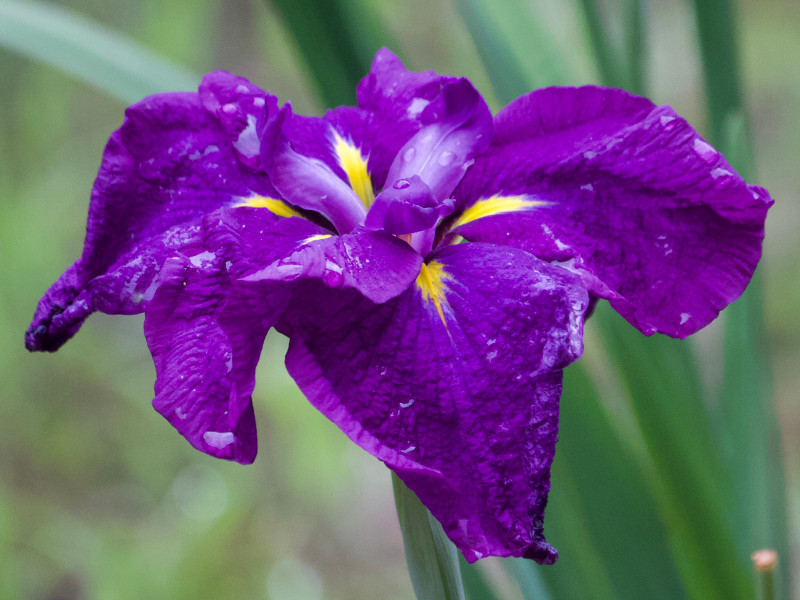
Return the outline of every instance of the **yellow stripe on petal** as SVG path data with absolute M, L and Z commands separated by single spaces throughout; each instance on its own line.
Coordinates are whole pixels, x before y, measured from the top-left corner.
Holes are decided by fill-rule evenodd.
M 452 278 L 444 269 L 443 265 L 435 260 L 427 264 L 423 263 L 416 281 L 416 285 L 420 289 L 424 301 L 428 304 L 432 302 L 443 324 L 447 325 L 444 314 L 443 307 L 448 305 L 445 293 L 447 289 L 446 280 Z
M 527 195 L 502 196 L 497 194 L 491 197 L 479 200 L 465 211 L 454 224 L 453 228 L 472 222 L 485 217 L 507 213 L 523 211 L 532 208 L 551 204 L 550 202 L 537 200 L 529 200 Z
M 374 192 L 371 180 L 367 168 L 367 159 L 362 156 L 360 149 L 334 132 L 335 138 L 334 149 L 339 164 L 347 176 L 351 187 L 356 194 L 361 200 L 365 207 L 369 208 L 374 199 Z
M 249 198 L 245 199 L 240 203 L 234 206 L 241 207 L 246 206 L 260 208 L 266 208 L 275 215 L 281 217 L 302 217 L 302 215 L 282 200 L 256 195 Z
M 306 245 L 314 242 L 330 238 L 333 235 L 329 234 L 320 234 L 318 235 L 310 236 L 302 241 L 302 245 Z

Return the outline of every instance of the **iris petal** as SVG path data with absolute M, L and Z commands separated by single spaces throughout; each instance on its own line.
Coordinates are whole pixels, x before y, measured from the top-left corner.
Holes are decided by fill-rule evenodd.
M 496 116 L 496 134 L 491 147 L 477 159 L 456 194 L 461 207 L 496 194 L 524 194 L 542 203 L 519 211 L 476 220 L 456 230 L 465 238 L 521 247 L 546 260 L 566 265 L 578 272 L 592 293 L 610 300 L 615 309 L 646 335 L 656 331 L 683 338 L 712 321 L 719 311 L 742 294 L 761 255 L 764 219 L 771 200 L 764 189 L 747 185 L 728 163 L 669 107 L 655 107 L 650 101 L 616 90 L 589 87 L 543 89 L 516 100 Z
M 581 353 L 582 315 L 589 301 L 577 278 L 567 271 L 544 263 L 522 251 L 479 244 L 465 244 L 444 249 L 434 258 L 441 267 L 444 321 L 417 285 L 384 304 L 374 304 L 350 290 L 330 290 L 309 281 L 298 287 L 278 328 L 291 337 L 286 367 L 310 401 L 359 445 L 394 469 L 445 527 L 445 531 L 471 561 L 488 554 L 524 556 L 551 563 L 557 554 L 543 537 L 542 520 L 549 484 L 549 470 L 555 448 L 561 369 Z
M 156 274 L 166 255 L 179 247 L 196 232 L 200 220 L 205 214 L 242 196 L 258 193 L 269 196 L 278 195 L 266 177 L 251 170 L 240 162 L 221 123 L 202 106 L 197 93 L 170 93 L 151 96 L 128 108 L 123 126 L 110 137 L 92 193 L 83 255 L 48 291 L 40 302 L 26 336 L 26 345 L 29 349 L 54 351 L 76 332 L 85 318 L 95 310 L 128 314 L 142 311 L 144 302 L 151 296 Z

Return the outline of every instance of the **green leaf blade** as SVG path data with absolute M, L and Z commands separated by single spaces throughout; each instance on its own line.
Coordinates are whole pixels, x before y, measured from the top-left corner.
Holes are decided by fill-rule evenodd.
M 1 1 L 0 6 L 0 45 L 25 56 L 48 63 L 85 81 L 129 104 L 150 94 L 171 90 L 195 90 L 201 78 L 122 35 L 58 6 L 35 2 Z
M 393 472 L 392 481 L 398 516 L 405 546 L 406 558 L 413 587 L 418 600 L 465 600 L 459 565 L 457 550 L 447 537 L 438 521 L 433 517 L 416 496 Z

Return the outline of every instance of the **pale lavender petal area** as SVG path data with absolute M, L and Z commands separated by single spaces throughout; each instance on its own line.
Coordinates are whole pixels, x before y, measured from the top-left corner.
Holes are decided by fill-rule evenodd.
M 243 463 L 252 463 L 257 451 L 256 432 L 251 396 L 255 383 L 255 369 L 266 334 L 284 309 L 291 291 L 287 287 L 269 283 L 242 283 L 241 277 L 256 266 L 254 261 L 271 259 L 253 251 L 253 246 L 276 255 L 286 250 L 282 239 L 270 245 L 265 239 L 277 240 L 269 228 L 277 222 L 265 209 L 221 209 L 206 216 L 197 237 L 166 259 L 159 275 L 157 291 L 145 310 L 145 335 L 155 363 L 157 376 L 153 405 L 194 447 L 213 456 Z
M 377 196 L 367 215 L 365 223 L 366 229 L 379 230 L 398 235 L 414 233 L 429 229 L 435 226 L 439 219 L 453 212 L 453 201 L 449 199 L 440 202 L 435 199 L 430 189 L 417 175 L 407 179 L 401 179 L 396 181 Z
M 314 211 L 326 217 L 333 225 L 339 233 L 347 233 L 362 223 L 366 214 L 365 206 L 352 189 L 332 167 L 329 163 L 317 157 L 303 154 L 294 149 L 291 133 L 293 129 L 292 122 L 296 119 L 287 103 L 279 111 L 267 124 L 262 142 L 262 163 L 272 183 L 285 199 L 294 205 L 304 209 Z M 318 123 L 317 127 L 324 128 L 324 124 Z
M 278 99 L 273 95 L 265 92 L 247 80 L 224 71 L 215 71 L 204 76 L 199 88 L 199 96 L 204 107 L 217 118 L 228 139 L 233 146 L 241 162 L 254 169 L 260 165 L 260 139 L 267 121 L 277 110 Z
M 424 108 L 421 116 L 424 126 L 399 151 L 387 175 L 387 184 L 417 175 L 429 186 L 435 198 L 442 199 L 449 197 L 477 155 L 487 148 L 491 140 L 493 127 L 491 114 L 484 100 L 468 80 L 464 78 L 444 83 L 441 96 Z
M 471 562 L 486 555 L 525 556 L 546 564 L 554 561 L 558 553 L 544 540 L 542 520 L 549 487 L 549 473 L 556 442 L 561 369 L 580 355 L 582 348 L 582 319 L 589 300 L 577 277 L 563 269 L 547 264 L 520 250 L 476 243 L 451 246 L 437 253 L 434 259 L 443 268 L 440 308 L 416 286 L 384 304 L 374 304 L 353 290 L 332 290 L 314 281 L 299 284 L 278 328 L 291 338 L 286 361 L 288 370 L 308 399 L 356 443 L 395 470 L 443 525 L 446 532 Z
M 244 277 L 244 281 L 255 282 L 298 282 L 305 279 L 317 279 L 329 288 L 349 288 L 355 290 L 364 297 L 376 303 L 383 303 L 399 295 L 408 289 L 419 273 L 422 257 L 406 243 L 387 233 L 360 228 L 342 236 L 330 236 L 305 242 L 298 237 L 295 247 L 270 264 Z M 298 231 L 297 227 L 287 221 L 284 225 Z
M 616 89 L 588 88 L 548 88 L 518 98 L 496 116 L 493 144 L 474 164 L 456 193 L 460 207 L 494 195 L 521 195 L 540 204 L 525 210 L 481 218 L 456 230 L 467 239 L 513 245 L 576 271 L 593 294 L 609 299 L 613 307 L 644 334 L 657 332 L 683 338 L 706 325 L 745 290 L 760 257 L 765 216 L 772 201 L 764 189 L 746 184 L 731 166 L 678 115 L 669 107 L 657 107 L 649 101 Z
M 171 93 L 151 96 L 128 108 L 123 126 L 110 137 L 92 193 L 83 255 L 48 291 L 40 302 L 26 336 L 26 346 L 32 350 L 54 351 L 76 332 L 85 318 L 95 310 L 126 314 L 141 312 L 143 303 L 153 291 L 151 287 L 163 258 L 193 235 L 202 216 L 221 206 L 253 194 L 277 195 L 266 176 L 252 171 L 239 161 L 218 120 L 201 105 L 198 95 L 191 93 Z

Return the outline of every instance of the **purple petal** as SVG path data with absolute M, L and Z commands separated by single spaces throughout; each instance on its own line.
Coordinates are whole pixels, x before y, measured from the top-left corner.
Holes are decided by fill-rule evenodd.
M 293 147 L 292 130 L 303 126 L 293 125 L 298 119 L 291 112 L 291 108 L 287 103 L 267 125 L 262 142 L 262 158 L 263 164 L 274 185 L 281 195 L 294 205 L 324 215 L 340 233 L 347 233 L 363 222 L 366 211 L 364 205 L 349 185 L 331 167 L 329 163 L 317 157 L 303 154 Z M 304 127 L 312 126 L 309 119 L 303 119 Z M 326 126 L 319 121 L 315 126 L 324 130 Z M 330 135 L 334 132 L 328 127 L 326 138 Z
M 242 284 L 237 278 L 253 267 L 252 258 L 241 253 L 251 241 L 260 237 L 253 229 L 269 223 L 264 211 L 252 209 L 224 209 L 206 217 L 201 233 L 187 246 L 167 259 L 159 275 L 157 292 L 146 308 L 145 333 L 157 371 L 153 405 L 194 447 L 213 456 L 243 463 L 252 463 L 257 451 L 256 432 L 251 397 L 255 382 L 255 369 L 267 331 L 284 309 L 290 293 L 286 286 Z M 251 228 L 243 227 L 239 218 L 246 215 Z
M 544 89 L 518 99 L 496 116 L 493 145 L 477 159 L 456 194 L 460 207 L 498 194 L 538 201 L 520 210 L 488 216 L 463 225 L 457 232 L 469 239 L 518 246 L 544 259 L 562 264 L 579 273 L 592 293 L 610 300 L 615 309 L 646 335 L 656 331 L 683 338 L 706 325 L 744 290 L 760 257 L 765 214 L 772 201 L 764 189 L 746 184 L 730 165 L 669 107 L 656 107 L 649 101 L 618 90 L 588 87 Z
M 392 187 L 388 188 L 377 196 L 366 217 L 365 225 L 367 229 L 384 231 L 391 234 L 399 235 L 419 232 L 434 227 L 440 218 L 449 215 L 453 209 L 453 203 L 449 199 L 441 203 L 437 202 L 428 186 L 416 175 L 407 180 L 403 179 L 395 181 Z
M 424 283 L 379 306 L 350 290 L 330 290 L 316 282 L 300 283 L 278 328 L 291 337 L 286 367 L 310 401 L 356 443 L 395 470 L 444 526 L 445 531 L 471 561 L 486 555 L 526 556 L 544 563 L 555 561 L 556 551 L 543 539 L 542 522 L 549 485 L 549 472 L 556 441 L 561 369 L 581 353 L 582 315 L 589 297 L 575 276 L 518 250 L 481 244 L 463 244 L 443 249 L 426 268 L 439 283 L 426 299 Z
M 329 288 L 352 288 L 375 303 L 383 303 L 404 292 L 414 280 L 419 272 L 422 257 L 406 243 L 384 232 L 366 231 L 360 228 L 351 233 L 341 236 L 329 236 L 319 239 L 309 236 L 304 240 L 294 232 L 294 249 L 265 267 L 247 276 L 244 280 L 253 282 L 264 281 L 285 282 L 312 279 L 320 280 Z M 281 228 L 300 227 L 287 221 Z M 303 230 L 295 229 L 298 233 Z
M 277 97 L 265 92 L 245 79 L 223 71 L 215 71 L 204 76 L 199 88 L 199 94 L 203 106 L 217 118 L 242 163 L 254 169 L 260 165 L 260 135 L 264 128 L 269 117 L 277 111 Z
M 484 100 L 467 79 L 460 79 L 444 84 L 442 95 L 436 101 L 425 108 L 422 114 L 423 128 L 417 133 L 401 148 L 388 173 L 387 181 L 392 182 L 418 175 L 430 188 L 435 198 L 444 199 L 451 194 L 476 156 L 487 148 L 491 140 L 493 126 L 491 114 Z
M 355 140 L 357 135 L 363 147 L 369 150 L 369 168 L 376 189 L 382 189 L 386 184 L 389 168 L 400 150 L 423 126 L 430 123 L 430 113 L 425 112 L 430 105 L 440 105 L 443 88 L 449 83 L 454 82 L 455 78 L 438 74 L 432 71 L 410 72 L 392 52 L 383 47 L 375 56 L 369 74 L 360 82 L 357 92 L 359 110 L 355 116 L 353 109 L 342 108 L 328 113 L 325 118 L 336 124 L 347 122 Z
M 51 288 L 41 300 L 25 340 L 30 350 L 55 350 L 77 331 L 84 319 L 96 309 L 111 313 L 139 313 L 163 258 L 194 233 L 203 215 L 242 196 L 253 194 L 277 195 L 265 175 L 256 174 L 240 163 L 219 122 L 201 104 L 196 93 L 174 93 L 151 96 L 130 107 L 122 127 L 110 137 L 92 193 L 83 255 Z

